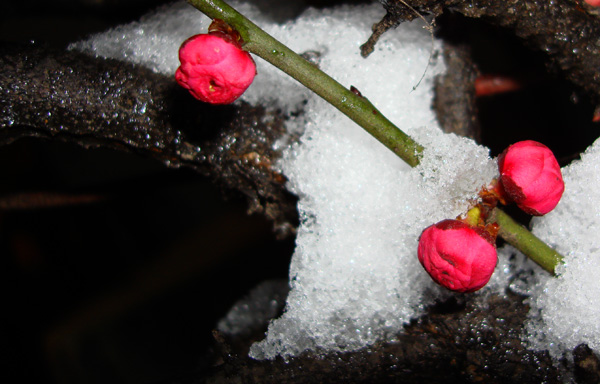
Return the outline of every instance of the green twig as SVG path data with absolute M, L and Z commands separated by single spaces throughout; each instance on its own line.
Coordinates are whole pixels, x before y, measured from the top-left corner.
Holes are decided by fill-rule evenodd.
M 243 49 L 257 55 L 283 71 L 310 89 L 345 114 L 410 165 L 414 167 L 418 164 L 423 147 L 398 128 L 376 109 L 370 101 L 346 88 L 309 62 L 269 35 L 241 14 L 221 0 L 188 0 L 188 2 L 211 18 L 223 20 L 239 32 L 243 41 Z
M 364 97 L 349 90 L 265 32 L 222 0 L 187 0 L 190 4 L 211 18 L 223 20 L 239 32 L 243 41 L 243 49 L 255 54 L 277 67 L 310 89 L 345 114 L 410 165 L 414 167 L 418 164 L 423 147 L 398 128 L 384 116 Z M 499 235 L 549 272 L 554 273 L 555 266 L 562 260 L 561 256 L 499 209 L 495 209 L 497 222 L 500 226 Z
M 499 235 L 505 240 L 550 273 L 555 274 L 555 269 L 557 265 L 563 261 L 563 256 L 534 235 L 524 227 L 518 223 L 502 210 L 495 208 L 492 213 L 489 222 L 496 222 L 499 226 Z

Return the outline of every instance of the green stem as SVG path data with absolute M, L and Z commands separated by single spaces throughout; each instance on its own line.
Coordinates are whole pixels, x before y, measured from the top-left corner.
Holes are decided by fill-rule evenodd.
M 555 274 L 555 267 L 563 261 L 563 256 L 554 250 L 513 219 L 507 214 L 498 208 L 495 208 L 488 222 L 496 222 L 499 226 L 499 235 L 510 244 L 534 261 L 550 273 Z
M 240 33 L 243 41 L 243 49 L 259 56 L 291 76 L 334 106 L 363 128 L 412 167 L 418 166 L 423 147 L 398 128 L 384 116 L 364 97 L 349 90 L 265 32 L 222 0 L 186 0 L 193 6 L 212 19 L 221 19 Z M 554 273 L 555 266 L 562 260 L 561 256 L 499 209 L 495 209 L 497 222 L 500 226 L 499 235 L 549 272 Z
M 410 165 L 414 167 L 418 164 L 423 147 L 398 128 L 376 109 L 370 101 L 346 88 L 309 62 L 272 37 L 230 6 L 221 0 L 187 0 L 190 4 L 204 13 L 211 18 L 223 20 L 239 32 L 243 40 L 243 49 L 257 55 L 283 71 L 320 96 L 354 121 Z

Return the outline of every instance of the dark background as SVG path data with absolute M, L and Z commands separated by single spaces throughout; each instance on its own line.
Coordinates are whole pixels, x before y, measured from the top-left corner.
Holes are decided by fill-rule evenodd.
M 167 169 L 163 164 L 131 154 L 99 149 L 87 149 L 63 143 L 27 138 L 0 149 L 0 200 L 7 202 L 0 212 L 0 280 L 3 286 L 1 315 L 3 363 L 0 378 L 1 382 L 78 383 L 155 383 L 193 375 L 210 365 L 211 330 L 232 305 L 258 283 L 272 277 L 286 277 L 294 239 L 276 240 L 269 223 L 259 215 L 248 216 L 246 203 L 242 197 L 230 192 L 224 193 L 213 183 L 192 171 Z M 0 42 L 27 42 L 31 40 L 58 48 L 115 25 L 133 21 L 165 1 L 130 0 L 66 1 L 43 1 L 26 0 L 0 2 Z M 47 196 L 62 196 L 61 200 L 52 204 L 33 204 L 17 207 L 9 203 L 25 193 L 45 202 Z M 77 197 L 85 198 L 89 203 L 78 203 Z

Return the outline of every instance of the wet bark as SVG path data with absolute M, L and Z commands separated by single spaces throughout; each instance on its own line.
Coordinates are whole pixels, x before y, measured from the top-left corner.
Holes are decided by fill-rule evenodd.
M 547 67 L 550 72 L 558 72 L 585 91 L 598 104 L 600 100 L 600 74 L 597 70 L 600 66 L 600 20 L 598 10 L 588 5 L 582 0 L 554 2 L 539 0 L 517 0 L 505 1 L 483 0 L 466 1 L 458 0 L 381 0 L 388 13 L 380 23 L 383 28 L 390 29 L 404 21 L 416 19 L 419 14 L 437 17 L 446 12 L 457 12 L 469 18 L 480 19 L 490 24 L 504 28 L 522 40 L 530 49 L 547 54 Z M 374 26 L 380 35 L 380 27 Z
M 218 335 L 217 344 L 221 354 L 214 369 L 206 377 L 207 383 L 274 383 L 283 382 L 306 383 L 334 382 L 353 383 L 431 383 L 435 382 L 454 383 L 560 383 L 568 381 L 572 374 L 567 365 L 553 360 L 547 352 L 528 350 L 520 338 L 529 308 L 524 302 L 524 297 L 510 292 L 505 295 L 493 295 L 484 299 L 471 296 L 457 296 L 430 308 L 426 315 L 410 323 L 394 342 L 380 344 L 354 352 L 334 353 L 318 356 L 307 354 L 289 360 L 255 361 L 247 357 L 247 349 L 252 338 L 245 339 L 246 343 L 234 337 L 228 338 Z M 582 382 L 591 382 L 597 375 L 598 358 L 587 346 L 581 345 L 576 349 L 577 369 Z
M 229 192 L 236 191 L 248 197 L 249 211 L 264 214 L 273 221 L 275 230 L 282 235 L 291 234 L 297 221 L 294 197 L 284 189 L 285 178 L 271 167 L 280 154 L 273 149 L 275 141 L 282 138 L 284 117 L 279 111 L 241 103 L 231 106 L 212 106 L 201 103 L 192 98 L 170 78 L 152 72 L 144 68 L 117 61 L 91 57 L 82 53 L 50 50 L 38 45 L 13 45 L 5 44 L 0 47 L 0 145 L 9 144 L 22 137 L 34 137 L 75 143 L 84 147 L 101 147 L 132 152 L 161 161 L 168 167 L 189 167 L 215 180 Z

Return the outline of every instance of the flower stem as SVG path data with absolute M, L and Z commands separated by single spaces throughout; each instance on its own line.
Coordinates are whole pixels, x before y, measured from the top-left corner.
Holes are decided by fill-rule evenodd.
M 524 227 L 518 223 L 502 210 L 495 208 L 489 218 L 488 222 L 496 222 L 499 226 L 499 235 L 510 244 L 527 256 L 551 274 L 555 274 L 555 267 L 563 261 L 563 256 L 543 242 Z
M 383 115 L 376 108 L 370 101 L 346 88 L 312 64 L 294 52 L 265 32 L 222 0 L 187 0 L 190 4 L 213 19 L 222 19 L 240 33 L 243 41 L 242 49 L 255 54 L 283 71 L 320 96 L 354 121 L 410 165 L 414 167 L 418 164 L 423 147 L 398 128 Z
M 346 88 L 309 62 L 272 37 L 222 0 L 186 0 L 193 6 L 212 19 L 221 19 L 240 33 L 244 50 L 255 54 L 283 71 L 314 92 L 346 115 L 406 162 L 413 167 L 418 166 L 423 147 L 398 128 L 376 109 L 365 97 Z M 495 209 L 497 222 L 500 227 L 499 235 L 549 272 L 554 273 L 555 266 L 562 260 L 561 256 L 499 209 Z

